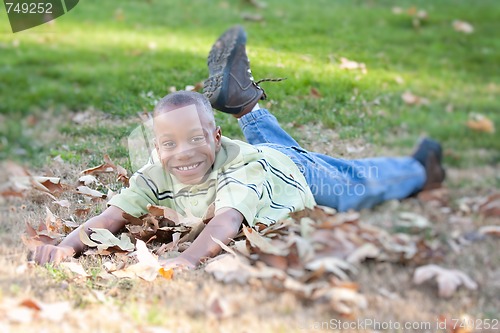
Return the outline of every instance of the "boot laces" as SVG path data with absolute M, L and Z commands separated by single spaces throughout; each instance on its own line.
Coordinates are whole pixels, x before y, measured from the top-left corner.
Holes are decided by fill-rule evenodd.
M 262 90 L 263 94 L 261 98 L 263 100 L 267 99 L 267 95 L 265 92 L 265 91 L 259 84 L 263 82 L 278 82 L 286 80 L 288 78 L 264 78 L 257 81 L 254 81 L 252 77 L 252 84 L 259 89 Z
M 247 71 L 250 79 L 252 83 L 256 88 L 260 89 L 263 93 L 262 97 L 260 98 L 263 100 L 267 99 L 267 95 L 265 92 L 265 91 L 259 84 L 263 82 L 278 82 L 286 80 L 288 78 L 264 78 L 257 81 L 255 81 L 250 68 L 248 68 Z

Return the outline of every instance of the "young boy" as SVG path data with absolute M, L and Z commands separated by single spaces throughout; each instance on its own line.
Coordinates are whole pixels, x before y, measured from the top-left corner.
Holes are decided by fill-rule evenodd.
M 147 213 L 147 204 L 164 205 L 184 215 L 188 212 L 201 218 L 210 205 L 215 205 L 215 214 L 189 248 L 178 257 L 164 262 L 165 268 L 182 267 L 195 268 L 203 258 L 216 255 L 221 249 L 211 238 L 227 243 L 237 235 L 243 222 L 253 226 L 256 222 L 271 224 L 293 212 L 319 204 L 335 208 L 340 211 L 367 208 L 389 199 L 403 199 L 422 190 L 440 186 L 444 178 L 444 170 L 441 165 L 442 151 L 438 143 L 429 139 L 422 140 L 415 153 L 409 157 L 364 159 L 348 161 L 306 151 L 280 127 L 275 117 L 258 105 L 258 101 L 265 98 L 265 93 L 253 80 L 245 50 L 246 34 L 238 25 L 226 31 L 213 45 L 208 58 L 210 77 L 204 83 L 205 96 L 194 92 L 177 92 L 166 96 L 155 106 L 153 127 L 157 157 L 154 162 L 141 168 L 130 180 L 130 186 L 111 199 L 104 213 L 89 220 L 66 237 L 58 246 L 46 245 L 37 248 L 35 259 L 37 263 L 56 262 L 83 250 L 84 245 L 79 238 L 80 227 L 90 234 L 89 228 L 105 228 L 114 233 L 124 227 L 127 221 L 122 217 L 123 211 L 136 217 Z M 248 143 L 224 138 L 214 120 L 212 107 L 236 117 Z

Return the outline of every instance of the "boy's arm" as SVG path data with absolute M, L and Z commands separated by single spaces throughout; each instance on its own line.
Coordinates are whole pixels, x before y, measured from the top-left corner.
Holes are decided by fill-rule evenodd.
M 176 258 L 164 262 L 164 268 L 171 268 L 179 266 L 186 266 L 190 268 L 193 268 L 197 266 L 202 258 L 208 257 L 212 257 L 219 253 L 222 248 L 212 240 L 212 237 L 219 240 L 225 244 L 228 244 L 238 233 L 244 218 L 240 212 L 232 208 L 222 208 L 216 212 L 214 217 L 212 219 L 206 226 L 197 238 L 193 242 L 190 247 L 183 252 Z
M 82 225 L 73 231 L 57 246 L 51 245 L 44 245 L 36 247 L 35 256 L 35 262 L 39 264 L 44 264 L 50 262 L 54 262 L 56 263 L 72 255 L 81 253 L 85 246 L 78 235 L 82 227 L 86 233 L 90 235 L 91 231 L 90 228 L 101 228 L 108 229 L 110 232 L 115 233 L 125 226 L 127 222 L 122 216 L 123 212 L 120 208 L 113 206 L 109 206 L 106 210 L 99 215 L 92 218 L 87 221 Z

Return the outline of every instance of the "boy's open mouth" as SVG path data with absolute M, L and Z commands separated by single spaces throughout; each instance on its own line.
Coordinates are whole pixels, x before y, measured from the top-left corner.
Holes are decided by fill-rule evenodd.
M 178 170 L 181 171 L 187 171 L 195 169 L 203 162 L 198 162 L 193 164 L 184 166 L 178 166 L 174 168 Z

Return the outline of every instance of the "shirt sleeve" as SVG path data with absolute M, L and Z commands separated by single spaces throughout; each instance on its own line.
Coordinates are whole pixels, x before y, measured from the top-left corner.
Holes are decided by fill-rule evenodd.
M 264 190 L 265 172 L 262 165 L 256 161 L 237 166 L 234 166 L 221 173 L 218 178 L 217 191 L 215 203 L 215 207 L 216 211 L 221 208 L 232 208 L 238 210 L 244 217 L 248 224 L 253 225 L 256 216 L 261 204 Z
M 156 184 L 144 174 L 140 172 L 136 172 L 130 179 L 128 188 L 123 189 L 120 193 L 111 198 L 107 205 L 116 206 L 132 216 L 139 217 L 147 213 L 147 204 L 158 205 L 158 192 Z

